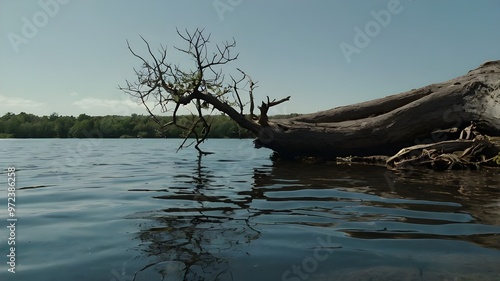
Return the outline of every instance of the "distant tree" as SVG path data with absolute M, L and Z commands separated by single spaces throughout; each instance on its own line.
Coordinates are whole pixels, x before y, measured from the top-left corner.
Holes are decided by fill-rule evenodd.
M 14 135 L 16 137 L 20 137 L 19 134 L 19 129 L 21 125 L 22 123 L 23 125 L 23 120 L 17 116 L 12 116 L 12 117 L 8 119 L 5 123 L 5 133 Z
M 90 119 L 85 119 L 81 121 L 77 121 L 70 129 L 69 132 L 69 136 L 75 138 L 82 138 L 97 137 L 98 135 L 96 131 L 94 130 L 94 126 L 93 121 L 89 118 Z
M 7 112 L 7 113 L 3 115 L 0 119 L 0 120 L 5 122 L 6 121 L 7 121 L 16 116 L 17 115 L 11 112 Z
M 36 122 L 33 123 L 33 128 L 32 137 L 45 138 L 51 138 L 56 136 L 55 127 L 53 123 L 48 120 L 50 119 L 46 116 L 42 117 L 38 117 L 36 121 Z
M 32 138 L 33 136 L 33 124 L 31 123 L 26 122 L 21 124 L 20 125 L 15 134 L 16 137 L 21 138 Z
M 68 116 L 59 116 L 53 123 L 54 128 L 56 136 L 56 137 L 61 138 L 65 138 L 69 137 L 69 131 L 71 127 L 75 124 L 76 120 L 76 118 Z
M 92 117 L 86 114 L 81 114 L 77 117 L 77 121 L 81 121 L 86 120 L 91 118 Z
M 149 116 L 140 115 L 122 116 L 89 116 L 85 114 L 81 114 L 78 119 L 72 116 L 61 116 L 54 113 L 48 116 L 38 116 L 26 113 L 18 114 L 8 113 L 0 118 L 0 137 L 31 138 L 66 138 L 70 137 L 81 138 L 95 137 L 114 138 L 118 138 L 124 136 L 150 138 L 160 137 L 177 138 L 184 136 L 184 132 L 180 127 L 170 126 L 165 130 L 160 130 L 160 126 Z M 236 137 L 240 137 L 240 130 L 234 121 L 226 116 L 213 116 L 208 119 L 212 124 L 212 130 L 210 136 L 215 138 Z M 192 121 L 193 116 L 178 116 L 178 120 L 179 124 L 187 124 Z M 158 119 L 165 124 L 172 121 L 172 116 L 158 116 Z
M 53 113 L 49 116 L 49 120 L 53 122 L 54 121 L 56 121 L 59 117 L 58 113 L 55 112 Z

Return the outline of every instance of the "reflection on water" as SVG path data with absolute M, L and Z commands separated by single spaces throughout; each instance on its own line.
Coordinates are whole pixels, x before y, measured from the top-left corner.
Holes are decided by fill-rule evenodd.
M 0 280 L 106 280 L 121 281 L 178 280 L 276 280 L 289 281 L 312 280 L 500 280 L 500 176 L 498 171 L 466 172 L 446 172 L 418 171 L 393 173 L 381 167 L 337 165 L 333 164 L 313 165 L 273 162 L 269 158 L 270 151 L 254 149 L 250 140 L 211 140 L 205 149 L 218 152 L 198 161 L 192 149 L 175 153 L 176 140 L 142 140 L 67 140 L 10 140 L 1 142 L 0 150 L 4 153 L 16 151 L 16 159 L 0 158 L 1 167 L 15 165 L 18 171 L 19 225 L 18 273 L 13 277 L 6 270 L 0 271 Z M 6 202 L 6 194 L 0 192 L 0 201 Z
M 500 254 L 490 249 L 500 249 L 500 224 L 499 175 L 493 172 L 449 172 L 417 171 L 390 175 L 391 183 L 387 181 L 387 171 L 379 167 L 332 165 L 308 165 L 279 162 L 252 168 L 252 184 L 234 178 L 226 185 L 222 185 L 215 172 L 200 159 L 190 175 L 177 175 L 171 189 L 155 193 L 154 198 L 179 203 L 175 206 L 148 214 L 154 220 L 146 227 L 142 228 L 140 238 L 146 246 L 143 254 L 153 258 L 153 262 L 138 271 L 137 280 L 149 280 L 143 272 L 164 262 L 170 262 L 160 270 L 163 280 L 406 280 L 475 280 L 496 280 L 500 275 L 497 265 Z M 443 249 L 421 248 L 422 243 L 413 241 L 429 241 L 430 245 L 443 245 Z M 329 260 L 314 260 L 315 250 L 322 250 Z M 308 241 L 301 247 L 296 245 L 297 235 Z M 286 256 L 279 252 L 266 252 L 266 246 L 291 254 Z M 464 260 L 469 253 L 482 262 Z M 379 245 L 369 245 L 370 239 L 384 241 Z M 455 247 L 458 253 L 450 252 L 449 247 Z M 322 246 L 321 237 L 330 244 Z M 240 272 L 243 266 L 250 275 Z M 193 188 L 184 188 L 182 184 L 190 184 Z M 275 242 L 281 243 L 280 247 L 272 247 Z M 277 235 L 280 241 L 269 238 Z M 445 245 L 439 241 L 451 241 Z M 250 252 L 254 246 L 259 250 Z
M 261 234 L 250 222 L 251 216 L 248 211 L 248 202 L 225 196 L 215 196 L 207 193 L 225 186 L 218 186 L 213 176 L 202 164 L 202 160 L 199 156 L 196 166 L 191 175 L 174 175 L 175 180 L 182 184 L 188 184 L 194 188 L 182 188 L 175 189 L 165 195 L 155 195 L 154 198 L 177 202 L 185 202 L 176 207 L 170 207 L 154 212 L 135 214 L 133 218 L 154 218 L 152 222 L 148 223 L 142 231 L 139 237 L 145 246 L 144 251 L 147 256 L 154 257 L 156 261 L 143 267 L 134 275 L 134 280 L 150 280 L 154 276 L 161 275 L 162 280 L 234 280 L 228 261 L 221 253 L 230 251 L 245 253 L 245 247 L 253 240 L 258 239 Z M 147 191 L 134 189 L 130 191 Z M 158 264 L 161 264 L 158 272 Z

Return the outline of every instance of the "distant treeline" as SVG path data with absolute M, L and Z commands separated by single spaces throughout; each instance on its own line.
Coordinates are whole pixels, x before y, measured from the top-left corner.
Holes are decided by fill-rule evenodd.
M 184 137 L 182 130 L 174 126 L 170 126 L 160 132 L 158 124 L 149 116 L 133 114 L 130 116 L 118 116 L 114 115 L 102 116 L 90 116 L 85 114 L 81 114 L 77 117 L 71 116 L 61 116 L 56 113 L 54 113 L 49 116 L 38 116 L 22 112 L 19 114 L 8 113 L 0 118 L 0 138 L 87 138 L 91 137 L 114 138 L 157 138 L 161 137 L 172 138 Z M 212 124 L 209 137 L 214 138 L 239 138 L 252 137 L 244 130 L 240 129 L 236 123 L 228 117 L 224 115 L 216 115 L 209 117 Z M 177 121 L 181 124 L 185 123 L 191 117 L 187 116 L 179 116 Z M 172 116 L 160 116 L 159 118 L 165 124 L 172 120 Z M 279 118 L 284 118 L 299 115 L 297 114 L 277 116 Z

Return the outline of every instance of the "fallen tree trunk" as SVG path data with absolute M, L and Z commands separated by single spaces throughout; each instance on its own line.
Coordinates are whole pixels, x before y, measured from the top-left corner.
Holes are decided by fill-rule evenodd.
M 391 155 L 406 147 L 418 144 L 457 139 L 461 131 L 473 121 L 477 123 L 477 130 L 489 135 L 500 135 L 500 61 L 491 61 L 484 64 L 465 75 L 446 82 L 431 85 L 400 94 L 357 104 L 301 116 L 285 120 L 276 120 L 267 128 L 262 128 L 266 134 L 261 133 L 255 142 L 257 147 L 266 147 L 278 152 L 282 157 L 312 156 L 330 159 L 341 156 Z
M 209 135 L 211 126 L 209 115 L 215 110 L 226 114 L 240 126 L 254 134 L 256 148 L 265 147 L 274 150 L 280 159 L 312 158 L 328 160 L 352 156 L 358 157 L 372 156 L 369 161 L 388 159 L 387 165 L 398 168 L 400 163 L 426 163 L 430 161 L 453 164 L 462 161 L 476 161 L 479 156 L 491 158 L 496 163 L 495 148 L 498 144 L 488 142 L 488 136 L 500 136 L 500 61 L 487 62 L 463 76 L 445 82 L 374 100 L 283 120 L 269 120 L 267 115 L 269 108 L 288 101 L 290 97 L 262 102 L 259 107 L 260 115 L 254 114 L 254 97 L 253 92 L 256 83 L 244 72 L 238 69 L 243 78 L 238 80 L 231 76 L 232 83 L 226 82 L 221 68 L 239 57 L 232 52 L 236 44 L 234 40 L 216 46 L 211 54 L 209 50 L 209 37 L 197 28 L 194 32 L 178 32 L 179 36 L 187 42 L 187 48 L 174 48 L 189 56 L 195 64 L 195 68 L 183 69 L 167 61 L 167 49 L 162 47 L 156 56 L 144 38 L 150 59 L 140 56 L 128 46 L 131 53 L 141 61 L 142 67 L 134 70 L 138 79 L 132 83 L 128 81 L 122 90 L 140 101 L 151 115 L 162 127 L 176 126 L 184 130 L 185 143 L 188 138 L 194 138 L 195 147 L 200 153 L 205 154 L 199 146 Z M 178 108 L 187 106 L 192 113 L 191 120 L 183 123 L 177 119 Z M 171 122 L 162 124 L 153 111 L 155 107 L 174 116 Z M 406 147 L 414 153 L 409 157 L 402 149 Z M 461 159 L 455 161 L 459 149 L 463 149 Z M 431 147 L 421 148 L 420 144 L 436 144 Z M 247 100 L 240 94 L 245 91 L 249 93 Z M 487 155 L 479 154 L 478 149 L 488 151 Z M 249 113 L 243 113 L 247 104 L 250 108 Z M 481 148 L 475 141 L 481 141 Z M 398 152 L 395 157 L 388 158 Z

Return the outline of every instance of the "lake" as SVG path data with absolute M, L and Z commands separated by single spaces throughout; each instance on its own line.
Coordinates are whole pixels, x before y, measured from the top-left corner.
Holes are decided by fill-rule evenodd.
M 253 148 L 252 140 L 210 140 L 203 145 L 204 149 L 216 153 L 199 159 L 193 147 L 176 152 L 179 139 L 9 139 L 1 141 L 2 191 L 0 197 L 2 211 L 0 280 L 136 280 L 290 280 L 500 280 L 500 175 L 492 171 L 472 172 L 438 172 L 426 171 L 390 172 L 383 167 L 327 164 L 320 165 L 272 162 L 269 158 L 271 150 Z M 16 167 L 16 274 L 8 272 L 7 176 L 7 167 Z

